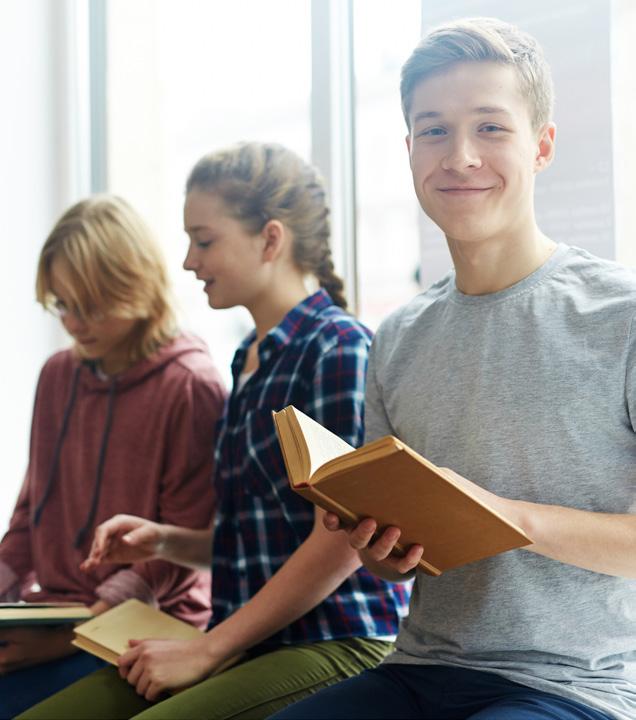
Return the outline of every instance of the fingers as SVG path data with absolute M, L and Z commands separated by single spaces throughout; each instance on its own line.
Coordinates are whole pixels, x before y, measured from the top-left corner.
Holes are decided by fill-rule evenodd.
M 145 698 L 150 702 L 154 702 L 158 700 L 164 691 L 164 687 L 156 682 L 151 682 L 145 693 Z
M 158 526 L 150 521 L 148 521 L 144 524 L 128 532 L 121 538 L 123 542 L 132 547 L 136 547 L 141 549 L 145 546 L 149 552 L 154 552 L 159 544 L 160 534 L 158 531 Z
M 121 527 L 127 516 L 117 515 L 98 526 L 95 531 L 88 557 L 81 563 L 80 568 L 85 571 L 91 570 L 101 564 L 108 553 L 111 543 L 111 538 L 121 531 Z
M 120 514 L 99 525 L 95 532 L 93 542 L 88 556 L 80 565 L 82 570 L 89 571 L 106 562 L 128 562 L 144 558 L 149 559 L 155 552 L 161 541 L 160 526 L 146 519 L 128 515 Z
M 132 674 L 128 676 L 128 681 L 130 684 L 135 686 L 135 691 L 140 695 L 145 697 L 147 690 L 151 684 L 151 679 L 148 673 L 144 671 L 142 671 L 138 678 L 139 679 L 134 680 Z
M 344 527 L 336 514 L 332 513 L 326 513 L 323 518 L 325 528 L 332 531 L 344 530 L 348 533 L 350 546 L 363 554 L 363 560 L 368 559 L 375 562 L 383 562 L 401 574 L 405 574 L 416 568 L 423 555 L 424 551 L 422 545 L 412 545 L 405 554 L 399 554 L 395 547 L 399 540 L 401 533 L 400 528 L 389 526 L 376 538 L 377 522 L 371 518 L 365 518 L 353 528 Z
M 149 666 L 147 654 L 148 650 L 142 640 L 129 640 L 131 649 L 122 655 L 118 660 L 120 676 L 133 686 L 138 694 L 145 697 L 149 701 L 153 702 L 158 699 L 165 689 L 154 676 L 152 666 Z
M 140 684 L 140 680 L 144 674 L 145 667 L 141 659 L 135 662 L 129 669 L 127 673 L 126 678 L 127 682 L 137 688 Z M 139 694 L 144 694 L 147 685 L 143 687 L 143 691 L 138 690 Z
M 343 530 L 348 533 L 350 544 L 356 549 L 360 549 L 368 544 L 377 528 L 377 522 L 371 518 L 365 518 L 356 527 L 351 527 L 344 525 L 335 513 L 326 512 L 323 517 L 323 524 L 325 528 L 331 531 Z
M 392 556 L 385 561 L 385 564 L 389 564 L 392 568 L 401 574 L 406 574 L 415 569 L 417 566 L 423 555 L 423 547 L 420 545 L 412 545 L 403 557 L 396 556 Z
M 325 528 L 331 531 L 336 531 L 342 529 L 339 518 L 336 514 L 330 512 L 326 512 L 323 517 L 323 524 Z
M 416 568 L 424 553 L 422 545 L 411 545 L 405 554 L 396 548 L 401 535 L 401 529 L 391 526 L 385 529 L 375 540 L 374 535 L 378 525 L 372 519 L 365 519 L 350 535 L 350 541 L 353 547 L 363 553 L 364 557 L 376 562 L 381 562 L 401 574 L 405 574 Z
M 117 662 L 120 676 L 125 679 L 128 679 L 131 670 L 137 661 L 143 648 L 142 642 L 138 641 L 129 641 L 129 646 L 134 642 L 134 646 L 119 657 Z M 138 677 L 139 673 L 135 675 Z
M 365 518 L 355 527 L 349 531 L 349 542 L 352 547 L 357 550 L 361 550 L 369 546 L 377 530 L 377 522 L 371 518 Z

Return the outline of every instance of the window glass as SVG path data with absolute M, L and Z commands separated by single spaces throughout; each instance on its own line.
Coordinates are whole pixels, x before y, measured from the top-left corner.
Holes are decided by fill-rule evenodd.
M 183 187 L 190 168 L 205 153 L 242 140 L 280 141 L 308 159 L 310 154 L 310 96 L 311 83 L 310 0 L 179 0 L 108 0 L 108 189 L 124 196 L 142 212 L 162 240 L 186 325 L 205 339 L 227 381 L 234 348 L 252 324 L 244 309 L 211 311 L 200 282 L 180 267 L 188 245 L 182 222 Z
M 400 69 L 419 39 L 421 26 L 421 0 L 401 0 L 398 10 L 389 10 L 385 0 L 355 0 L 354 5 L 354 50 L 356 97 L 356 160 L 358 271 L 360 314 L 363 321 L 373 328 L 391 311 L 410 299 L 419 290 L 416 279 L 419 265 L 418 207 L 413 190 L 405 141 L 406 129 L 401 110 L 399 88 Z

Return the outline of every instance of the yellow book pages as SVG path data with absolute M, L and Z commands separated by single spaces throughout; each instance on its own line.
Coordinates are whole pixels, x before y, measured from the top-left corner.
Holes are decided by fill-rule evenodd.
M 354 451 L 355 448 L 339 437 L 325 428 L 308 416 L 292 407 L 291 412 L 292 418 L 297 424 L 303 438 L 309 459 L 309 467 L 308 480 L 313 483 L 313 477 L 321 466 L 333 459 Z
M 339 437 L 291 405 L 279 412 L 272 412 L 276 430 L 280 443 L 289 479 L 292 485 L 300 486 L 313 482 L 312 476 L 320 466 L 332 459 L 354 450 L 354 448 Z

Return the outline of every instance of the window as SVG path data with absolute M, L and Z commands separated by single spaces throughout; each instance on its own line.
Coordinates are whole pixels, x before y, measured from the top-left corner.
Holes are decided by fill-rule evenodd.
M 181 268 L 187 247 L 181 218 L 185 180 L 193 164 L 206 153 L 241 140 L 264 140 L 284 143 L 304 157 L 310 157 L 311 30 L 309 0 L 183 0 L 110 0 L 107 6 L 107 36 L 108 120 L 107 144 L 108 190 L 125 196 L 154 226 L 163 244 L 186 325 L 206 340 L 220 370 L 229 384 L 232 353 L 252 323 L 243 308 L 211 312 L 200 282 Z
M 420 260 L 418 232 L 419 207 L 413 191 L 405 142 L 406 128 L 401 110 L 399 84 L 401 67 L 418 41 L 421 33 L 421 0 L 403 0 L 390 12 L 384 0 L 356 0 L 354 6 L 354 60 L 356 91 L 355 123 L 358 281 L 361 319 L 373 328 L 391 311 L 409 300 L 418 290 L 417 276 Z

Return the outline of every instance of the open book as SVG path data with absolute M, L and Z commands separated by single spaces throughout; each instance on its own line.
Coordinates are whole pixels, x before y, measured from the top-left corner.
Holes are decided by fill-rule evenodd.
M 418 568 L 435 577 L 446 570 L 532 543 L 523 531 L 460 485 L 440 469 L 393 436 L 385 436 L 356 449 L 294 407 L 289 406 L 273 414 L 277 433 L 292 489 L 323 509 L 337 514 L 344 524 L 351 525 L 366 517 L 375 518 L 380 532 L 389 525 L 399 527 L 402 532 L 396 551 L 403 554 L 413 544 L 421 544 L 425 551 Z
M 89 608 L 85 606 L 72 603 L 36 603 L 21 602 L 17 603 L 0 603 L 0 627 L 31 625 L 55 625 L 72 624 L 87 620 L 93 616 Z

